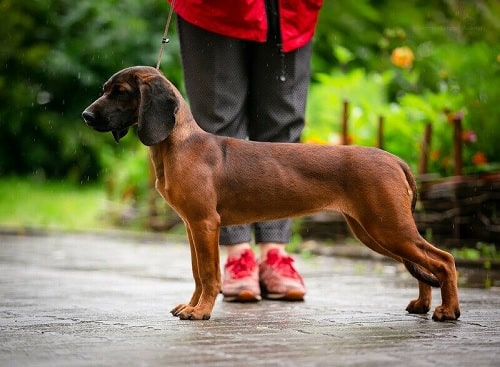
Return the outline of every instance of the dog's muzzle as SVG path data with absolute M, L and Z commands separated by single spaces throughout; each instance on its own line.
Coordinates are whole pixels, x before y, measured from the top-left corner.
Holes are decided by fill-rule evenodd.
M 110 130 L 108 129 L 103 127 L 99 122 L 99 120 L 95 113 L 87 110 L 85 110 L 81 115 L 85 123 L 97 131 L 102 132 L 106 132 Z
M 94 127 L 96 124 L 97 118 L 96 120 L 96 115 L 92 112 L 85 110 L 81 115 L 87 125 Z

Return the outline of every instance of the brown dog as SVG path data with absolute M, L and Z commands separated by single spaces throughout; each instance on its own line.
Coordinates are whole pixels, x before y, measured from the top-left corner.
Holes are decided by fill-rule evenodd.
M 353 146 L 322 146 L 301 144 L 253 142 L 212 135 L 199 128 L 179 91 L 155 68 L 138 66 L 125 69 L 115 74 L 104 84 L 103 95 L 88 107 L 82 115 L 86 123 L 97 131 L 112 132 L 116 142 L 126 134 L 130 126 L 138 124 L 137 133 L 142 143 L 150 147 L 150 154 L 156 173 L 156 189 L 184 221 L 189 239 L 195 290 L 189 303 L 176 306 L 171 312 L 182 319 L 209 319 L 217 296 L 221 288 L 218 239 L 221 226 L 305 215 L 324 210 L 334 210 L 342 212 L 355 235 L 371 249 L 403 263 L 412 275 L 419 280 L 419 297 L 408 304 L 407 312 L 420 314 L 429 312 L 431 300 L 431 286 L 441 286 L 442 304 L 434 310 L 433 320 L 456 320 L 460 316 L 455 265 L 452 256 L 428 243 L 418 232 L 412 215 L 417 195 L 415 182 L 408 166 L 400 159 L 379 149 Z

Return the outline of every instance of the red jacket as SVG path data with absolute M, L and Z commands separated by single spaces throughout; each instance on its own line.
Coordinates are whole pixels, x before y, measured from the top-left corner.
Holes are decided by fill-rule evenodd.
M 187 21 L 199 27 L 209 31 L 231 37 L 259 42 L 265 42 L 268 34 L 268 22 L 266 12 L 265 0 L 175 0 L 174 8 L 177 14 Z M 319 11 L 323 0 L 277 0 L 278 6 L 282 52 L 289 52 L 303 46 L 310 41 L 314 34 Z

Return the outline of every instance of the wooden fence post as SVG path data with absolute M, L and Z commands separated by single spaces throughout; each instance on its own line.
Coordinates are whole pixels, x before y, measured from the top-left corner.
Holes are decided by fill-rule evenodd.
M 377 145 L 379 149 L 384 149 L 383 134 L 384 117 L 381 115 L 380 114 L 378 121 L 378 132 Z
M 462 175 L 463 171 L 462 170 L 463 166 L 462 147 L 462 123 L 463 113 L 459 112 L 454 115 L 453 119 L 454 131 L 453 139 L 454 153 L 454 175 L 458 176 Z
M 349 145 L 348 130 L 349 108 L 349 102 L 346 100 L 344 100 L 343 105 L 342 126 L 342 137 L 341 144 L 344 145 Z
M 424 138 L 421 145 L 421 154 L 418 173 L 421 175 L 426 174 L 428 171 L 428 164 L 430 152 L 431 142 L 432 128 L 432 124 L 430 123 L 426 123 L 425 128 L 424 134 Z

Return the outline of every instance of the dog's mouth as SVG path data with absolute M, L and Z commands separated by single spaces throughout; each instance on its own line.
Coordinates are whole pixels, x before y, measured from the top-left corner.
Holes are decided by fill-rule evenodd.
M 128 131 L 128 128 L 124 128 L 126 129 L 112 131 L 112 134 L 116 142 L 118 143 L 120 139 L 126 135 Z
M 119 129 L 115 129 L 105 126 L 101 123 L 100 123 L 98 118 L 95 113 L 90 111 L 86 110 L 82 113 L 82 117 L 85 123 L 90 127 L 99 132 L 111 132 L 116 142 L 117 142 L 127 134 L 129 127 Z

